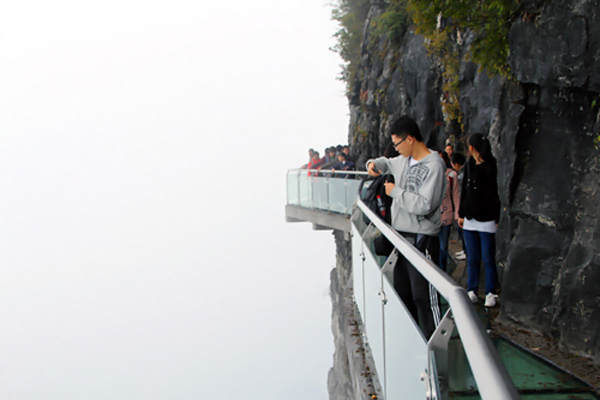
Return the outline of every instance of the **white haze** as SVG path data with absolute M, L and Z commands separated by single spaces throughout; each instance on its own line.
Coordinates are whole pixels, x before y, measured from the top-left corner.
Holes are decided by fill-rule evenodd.
M 285 170 L 306 163 L 306 150 L 347 141 L 347 106 L 341 82 L 335 80 L 340 59 L 328 49 L 334 44 L 330 9 L 323 0 L 197 1 L 26 1 L 2 3 L 0 28 L 0 399 L 17 399 L 325 399 L 327 373 L 332 364 L 333 340 L 330 329 L 329 273 L 336 260 L 330 232 L 312 232 L 308 224 L 285 224 Z

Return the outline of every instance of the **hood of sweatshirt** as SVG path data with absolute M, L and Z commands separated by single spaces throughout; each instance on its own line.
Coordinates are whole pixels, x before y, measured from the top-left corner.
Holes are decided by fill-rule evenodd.
M 429 155 L 416 162 L 409 157 L 400 156 L 389 159 L 382 157 L 374 160 L 370 160 L 366 163 L 374 162 L 377 169 L 384 173 L 391 173 L 395 177 L 396 185 L 389 195 L 393 198 L 392 208 L 392 227 L 401 232 L 405 232 L 432 235 L 438 235 L 441 227 L 441 221 L 440 206 L 444 195 L 446 182 L 445 175 L 446 167 L 438 152 L 432 151 Z

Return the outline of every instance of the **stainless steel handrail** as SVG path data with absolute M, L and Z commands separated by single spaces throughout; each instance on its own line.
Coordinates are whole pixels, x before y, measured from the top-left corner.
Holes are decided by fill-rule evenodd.
M 330 170 L 316 169 L 311 169 L 295 168 L 297 169 L 292 169 L 288 170 L 288 175 L 290 171 L 291 172 L 296 172 L 296 171 L 300 172 L 304 171 L 308 172 L 321 173 L 346 174 L 350 174 L 364 176 L 368 176 L 368 172 L 364 171 L 356 171 L 338 170 L 334 170 L 328 169 Z
M 519 394 L 484 327 L 467 295 L 465 289 L 460 286 L 431 261 L 418 251 L 406 240 L 368 208 L 358 197 L 357 205 L 370 221 L 437 290 L 448 302 L 468 360 L 480 394 L 483 399 L 506 400 L 520 399 Z

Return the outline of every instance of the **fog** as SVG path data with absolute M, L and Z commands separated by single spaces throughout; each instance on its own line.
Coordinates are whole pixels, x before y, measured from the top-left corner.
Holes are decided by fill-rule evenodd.
M 53 2 L 24 1 L 4 5 L 0 18 L 0 188 L 0 399 L 192 399 L 327 398 L 327 370 L 332 366 L 333 340 L 330 329 L 329 272 L 335 263 L 332 233 L 311 231 L 309 224 L 285 224 L 285 171 L 306 162 L 308 147 L 319 149 L 347 141 L 348 115 L 343 83 L 336 80 L 341 59 L 330 51 L 335 30 L 327 4 L 321 0 L 287 1 L 107 1 L 93 4 L 60 0 Z

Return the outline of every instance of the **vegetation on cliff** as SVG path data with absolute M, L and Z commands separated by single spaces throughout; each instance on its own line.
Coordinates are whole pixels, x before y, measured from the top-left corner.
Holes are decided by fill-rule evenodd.
M 430 53 L 438 62 L 443 80 L 443 94 L 441 102 L 447 124 L 453 122 L 462 127 L 462 115 L 460 107 L 459 69 L 463 56 L 460 49 L 466 36 L 470 36 L 466 58 L 476 63 L 491 76 L 498 75 L 509 77 L 510 71 L 507 62 L 509 53 L 508 36 L 511 21 L 520 5 L 518 0 L 489 0 L 484 2 L 477 0 L 448 1 L 444 0 L 390 0 L 381 14 L 371 20 L 369 28 L 373 39 L 383 35 L 387 36 L 391 45 L 399 47 L 408 28 L 412 24 L 415 32 L 425 36 Z M 369 0 L 339 0 L 333 5 L 332 18 L 340 23 L 340 30 L 335 34 L 339 43 L 332 49 L 339 53 L 345 62 L 339 79 L 346 81 L 349 94 L 355 80 L 360 60 L 362 39 L 370 5 Z
M 332 5 L 332 19 L 338 22 L 339 26 L 338 31 L 333 35 L 337 38 L 337 43 L 331 50 L 339 54 L 344 62 L 339 79 L 346 82 L 349 88 L 350 83 L 354 80 L 359 64 L 364 25 L 369 11 L 370 5 L 369 0 L 336 0 Z
M 408 6 L 417 32 L 422 34 L 429 38 L 443 32 L 460 36 L 472 31 L 474 39 L 470 46 L 469 57 L 490 75 L 499 75 L 507 76 L 509 72 L 507 61 L 509 53 L 508 34 L 512 17 L 519 7 L 519 0 L 490 0 L 486 1 L 474 0 L 448 1 L 442 0 L 409 0 Z

